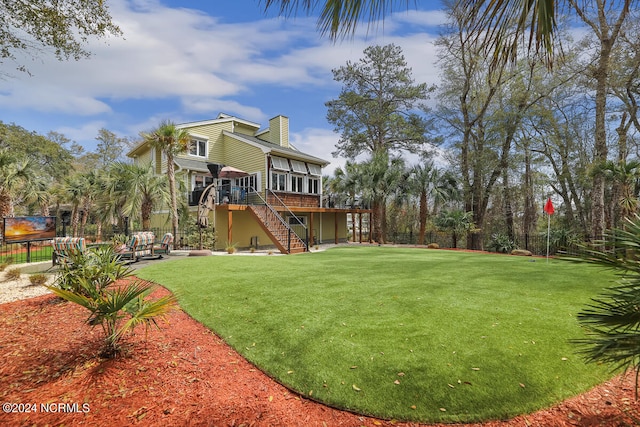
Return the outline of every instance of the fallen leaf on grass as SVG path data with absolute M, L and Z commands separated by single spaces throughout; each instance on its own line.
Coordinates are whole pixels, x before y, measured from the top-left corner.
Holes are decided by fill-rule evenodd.
M 454 385 L 449 383 L 448 386 L 451 388 L 455 388 L 455 386 Z
M 440 411 L 445 412 L 446 412 L 446 408 L 439 408 Z
M 479 371 L 481 369 L 477 367 L 472 367 L 471 369 L 475 371 Z
M 399 385 L 400 383 L 400 381 L 399 380 L 395 380 L 394 383 L 394 384 Z
M 353 384 L 352 387 L 353 390 L 357 392 L 360 392 L 361 390 L 357 385 Z
M 519 385 L 521 388 L 525 388 L 525 384 L 521 383 L 519 383 Z

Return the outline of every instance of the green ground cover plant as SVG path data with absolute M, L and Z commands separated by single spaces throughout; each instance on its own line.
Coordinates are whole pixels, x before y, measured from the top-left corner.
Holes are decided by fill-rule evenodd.
M 136 272 L 138 276 L 164 285 L 179 295 L 179 303 L 186 312 L 216 332 L 245 357 L 273 378 L 302 394 L 332 406 L 382 418 L 428 422 L 466 422 L 506 418 L 540 409 L 582 392 L 612 376 L 608 367 L 584 363 L 569 340 L 585 336 L 575 316 L 594 296 L 614 282 L 613 274 L 595 266 L 510 256 L 419 249 L 351 246 L 292 256 L 274 257 L 192 257 L 150 265 Z

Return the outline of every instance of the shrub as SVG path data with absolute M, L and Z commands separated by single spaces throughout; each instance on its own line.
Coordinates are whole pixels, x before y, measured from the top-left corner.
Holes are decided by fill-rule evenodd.
M 6 270 L 4 280 L 7 281 L 11 281 L 20 279 L 21 275 L 21 271 L 20 268 L 12 268 L 14 269 Z
M 438 243 L 431 243 L 427 245 L 427 248 L 430 249 L 439 249 L 439 247 Z
M 45 274 L 39 273 L 37 274 L 33 274 L 29 276 L 29 280 L 32 286 L 41 286 L 46 284 L 48 280 L 48 278 Z
M 6 257 L 0 264 L 0 272 L 5 270 L 8 266 L 13 264 L 14 263 L 14 259 L 11 257 Z
M 502 253 L 511 253 L 515 249 L 517 249 L 517 247 L 513 241 L 505 234 L 493 234 L 488 244 L 488 248 L 490 251 Z
M 86 322 L 92 326 L 101 325 L 106 335 L 103 356 L 112 357 L 118 355 L 120 341 L 127 332 L 131 332 L 136 326 L 143 324 L 147 327 L 156 323 L 156 318 L 165 315 L 176 306 L 177 302 L 173 295 L 153 300 L 146 298 L 153 289 L 152 285 L 139 280 L 115 284 L 117 280 L 131 276 L 132 270 L 121 264 L 112 247 L 106 246 L 95 251 L 90 251 L 85 254 L 75 254 L 72 258 L 73 264 L 63 267 L 56 280 L 55 285 L 46 287 L 56 295 L 66 300 L 77 304 L 89 310 L 91 314 Z
M 637 249 L 640 245 L 640 215 L 626 219 L 622 229 L 615 229 L 605 233 L 606 241 L 597 241 L 590 245 L 584 244 L 580 246 L 581 252 L 578 258 L 569 258 L 570 260 L 594 264 L 616 271 L 621 279 L 617 284 L 605 290 L 600 296 L 592 299 L 591 303 L 578 314 L 577 319 L 581 326 L 587 331 L 588 338 L 573 340 L 580 348 L 580 352 L 588 362 L 607 363 L 613 367 L 634 370 L 636 375 L 635 391 L 637 400 L 640 371 L 640 312 L 638 308 L 640 299 L 640 264 L 637 259 Z
M 231 244 L 227 244 L 227 245 L 225 248 L 228 254 L 232 254 L 236 252 L 236 243 L 229 243 Z
M 109 285 L 120 279 L 130 276 L 134 271 L 118 259 L 113 247 L 109 246 L 101 246 L 92 250 L 84 252 L 71 252 L 69 255 L 69 262 L 61 265 L 56 277 L 56 286 L 61 289 L 82 294 L 88 296 L 85 282 L 91 284 L 91 288 L 95 288 L 100 292 Z

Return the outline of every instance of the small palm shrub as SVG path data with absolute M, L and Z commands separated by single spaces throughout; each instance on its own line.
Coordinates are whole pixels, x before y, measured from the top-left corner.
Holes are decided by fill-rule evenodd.
M 232 254 L 236 252 L 237 248 L 236 247 L 237 243 L 229 243 L 225 248 L 228 254 Z
M 6 271 L 5 274 L 4 280 L 7 281 L 11 281 L 20 279 L 21 275 L 21 271 L 20 268 L 14 268 Z
M 131 276 L 133 271 L 130 267 L 119 261 L 113 247 L 109 246 L 101 246 L 89 251 L 81 252 L 73 251 L 69 253 L 69 262 L 61 265 L 56 277 L 55 285 L 61 289 L 83 294 L 88 296 L 86 284 L 88 283 L 99 292 L 111 284 L 121 279 Z
M 168 296 L 153 300 L 148 297 L 154 288 L 151 284 L 138 280 L 115 283 L 132 275 L 132 270 L 120 262 L 112 247 L 106 246 L 83 254 L 79 253 L 72 255 L 70 264 L 63 266 L 57 277 L 54 285 L 47 287 L 57 296 L 86 308 L 90 313 L 87 323 L 92 326 L 100 325 L 105 333 L 105 345 L 102 354 L 107 357 L 114 357 L 119 353 L 121 340 L 127 332 L 132 332 L 139 324 L 148 327 L 152 324 L 157 326 L 156 318 L 164 315 L 176 307 L 177 302 L 174 296 Z
M 614 369 L 634 370 L 636 375 L 635 393 L 638 398 L 638 380 L 640 373 L 640 263 L 638 259 L 638 248 L 640 248 L 640 217 L 636 216 L 626 220 L 623 229 L 615 229 L 607 233 L 604 241 L 597 241 L 590 245 L 580 245 L 580 254 L 569 260 L 594 264 L 619 272 L 620 279 L 617 284 L 607 289 L 578 314 L 578 321 L 588 334 L 586 338 L 573 341 L 580 347 L 580 353 L 590 362 L 611 364 Z
M 45 274 L 39 273 L 37 274 L 33 274 L 29 276 L 29 280 L 31 285 L 34 286 L 41 286 L 46 284 L 48 279 L 48 278 Z

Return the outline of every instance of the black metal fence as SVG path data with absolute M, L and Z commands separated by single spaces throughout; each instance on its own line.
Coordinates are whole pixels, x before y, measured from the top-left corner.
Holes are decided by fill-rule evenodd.
M 27 243 L 18 243 L 4 244 L 0 246 L 0 262 L 9 258 L 15 263 L 50 261 L 52 256 L 51 244 L 47 241 L 34 241 Z M 517 235 L 513 241 L 505 243 L 496 242 L 496 236 L 488 236 L 480 235 L 484 250 L 498 252 L 509 252 L 513 249 L 527 249 L 535 255 L 547 255 L 547 238 L 545 234 L 531 234 L 529 235 Z M 215 249 L 216 236 L 211 228 L 201 230 L 195 225 L 191 227 L 180 228 L 174 237 L 174 250 L 192 250 L 200 248 L 200 233 L 202 230 L 202 247 L 206 249 Z M 430 231 L 425 234 L 424 244 L 436 243 L 440 248 L 453 248 L 453 237 L 450 233 Z M 418 233 L 408 232 L 406 233 L 390 233 L 386 238 L 387 243 L 414 245 L 418 243 Z M 576 250 L 576 245 L 563 237 L 549 239 L 549 254 L 554 255 L 560 252 Z M 160 228 L 156 227 L 149 230 L 155 233 L 156 240 L 160 241 L 165 233 L 171 232 L 171 228 Z M 84 236 L 89 244 L 98 241 L 97 237 L 89 227 Z M 121 234 L 111 231 L 107 233 L 103 233 L 100 241 L 112 241 L 114 235 Z M 457 248 L 466 249 L 466 237 L 462 236 L 457 238 Z M 364 241 L 369 235 L 363 231 Z M 309 245 L 316 245 L 315 241 Z
M 513 240 L 505 240 L 505 238 L 500 236 L 487 236 L 483 234 L 479 234 L 479 239 L 482 243 L 482 250 L 497 252 L 510 253 L 512 249 L 524 249 L 529 251 L 534 255 L 540 255 L 542 256 L 547 254 L 547 238 L 546 234 L 530 234 L 516 235 Z M 430 231 L 425 234 L 424 244 L 436 243 L 440 248 L 453 248 L 453 237 L 451 233 Z M 560 252 L 574 251 L 577 247 L 574 242 L 567 241 L 567 237 L 556 238 L 552 237 L 549 241 L 549 254 L 554 255 Z M 386 240 L 388 243 L 403 244 L 418 244 L 418 233 L 410 232 L 406 233 L 389 233 Z M 457 248 L 462 249 L 467 249 L 467 240 L 465 235 L 457 237 Z

